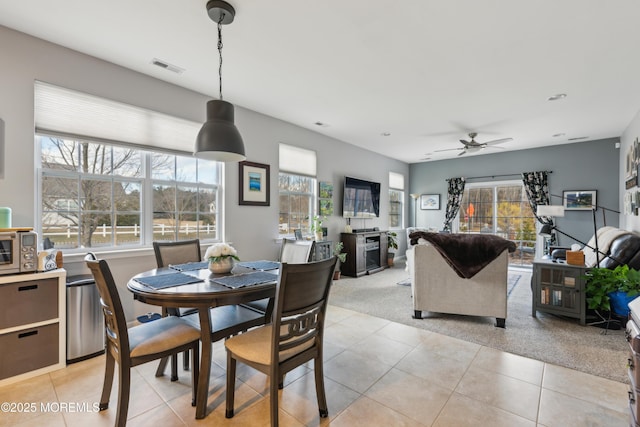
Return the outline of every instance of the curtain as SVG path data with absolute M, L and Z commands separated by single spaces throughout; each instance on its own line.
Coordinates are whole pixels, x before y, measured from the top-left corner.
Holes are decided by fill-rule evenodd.
M 537 172 L 523 172 L 522 175 L 523 182 L 531 209 L 538 222 L 544 225 L 548 224 L 553 227 L 554 223 L 552 217 L 540 216 L 537 215 L 537 205 L 551 205 L 548 186 L 548 171 L 539 171 Z M 549 246 L 556 244 L 556 238 L 555 231 L 547 241 L 545 238 L 545 246 L 543 252 L 545 255 L 549 255 Z
M 451 232 L 451 223 L 458 213 L 464 190 L 465 184 L 465 177 L 459 177 L 457 178 L 450 178 L 448 182 L 447 203 L 443 231 Z

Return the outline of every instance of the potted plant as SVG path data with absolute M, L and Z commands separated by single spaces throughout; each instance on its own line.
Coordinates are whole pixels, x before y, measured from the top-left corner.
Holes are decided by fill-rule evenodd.
M 586 299 L 588 304 L 588 308 L 604 312 L 610 312 L 620 316 L 626 316 L 629 310 L 627 304 L 637 297 L 640 292 L 640 271 L 630 268 L 626 265 L 620 265 L 612 269 L 596 267 L 590 269 L 586 277 Z
M 394 251 L 398 249 L 397 236 L 398 235 L 394 232 L 389 232 L 388 234 L 387 232 L 388 254 L 388 264 L 389 266 L 393 266 L 395 253 Z
M 322 216 L 314 215 L 310 225 L 311 231 L 314 235 L 314 236 L 317 241 L 321 241 L 323 238 L 322 222 L 326 219 L 326 216 L 320 217 Z
M 333 252 L 333 256 L 337 256 L 338 260 L 335 267 L 333 279 L 337 281 L 340 277 L 340 264 L 345 262 L 347 254 L 343 250 L 343 246 L 344 248 L 343 242 L 338 242 L 334 245 Z

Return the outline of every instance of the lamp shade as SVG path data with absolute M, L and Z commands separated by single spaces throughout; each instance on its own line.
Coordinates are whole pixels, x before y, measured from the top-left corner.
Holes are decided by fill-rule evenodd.
M 537 205 L 536 212 L 537 216 L 543 216 L 564 217 L 565 215 L 565 210 L 563 205 Z
M 197 136 L 194 156 L 208 160 L 215 160 L 225 162 L 237 162 L 246 160 L 244 144 L 241 136 L 234 123 L 234 107 L 231 103 L 221 100 L 212 100 L 207 102 L 207 120 L 203 125 Z
M 551 237 L 553 229 L 552 225 L 546 224 L 544 225 L 543 225 L 539 233 L 540 236 L 547 237 Z

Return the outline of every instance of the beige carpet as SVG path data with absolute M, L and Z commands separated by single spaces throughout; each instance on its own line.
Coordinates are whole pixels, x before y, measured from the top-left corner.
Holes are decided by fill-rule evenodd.
M 536 318 L 531 316 L 531 306 L 530 271 L 512 271 L 521 276 L 515 285 L 508 299 L 508 311 L 505 329 L 494 327 L 495 319 L 479 317 L 426 313 L 429 317 L 421 320 L 411 318 L 413 311 L 410 286 L 402 286 L 397 284 L 407 278 L 403 263 L 396 263 L 395 267 L 373 275 L 356 278 L 343 277 L 334 283 L 330 296 L 330 304 L 447 335 L 501 350 L 622 382 L 627 382 L 627 346 L 623 329 L 604 333 L 603 329 L 579 325 L 577 319 L 570 319 L 539 312 Z

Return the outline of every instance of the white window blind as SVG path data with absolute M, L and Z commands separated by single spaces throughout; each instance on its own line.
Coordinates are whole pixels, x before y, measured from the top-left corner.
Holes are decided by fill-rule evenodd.
M 389 187 L 391 188 L 400 190 L 404 190 L 404 175 L 397 173 L 393 172 L 389 172 Z
M 280 172 L 284 172 L 315 177 L 317 172 L 316 165 L 316 152 L 311 150 L 305 149 L 281 143 L 279 145 L 279 166 Z
M 201 124 L 150 110 L 37 81 L 35 85 L 35 122 L 36 132 L 40 134 L 54 134 L 74 138 L 108 142 L 122 142 L 142 148 L 151 147 L 180 152 L 182 154 L 192 152 Z

